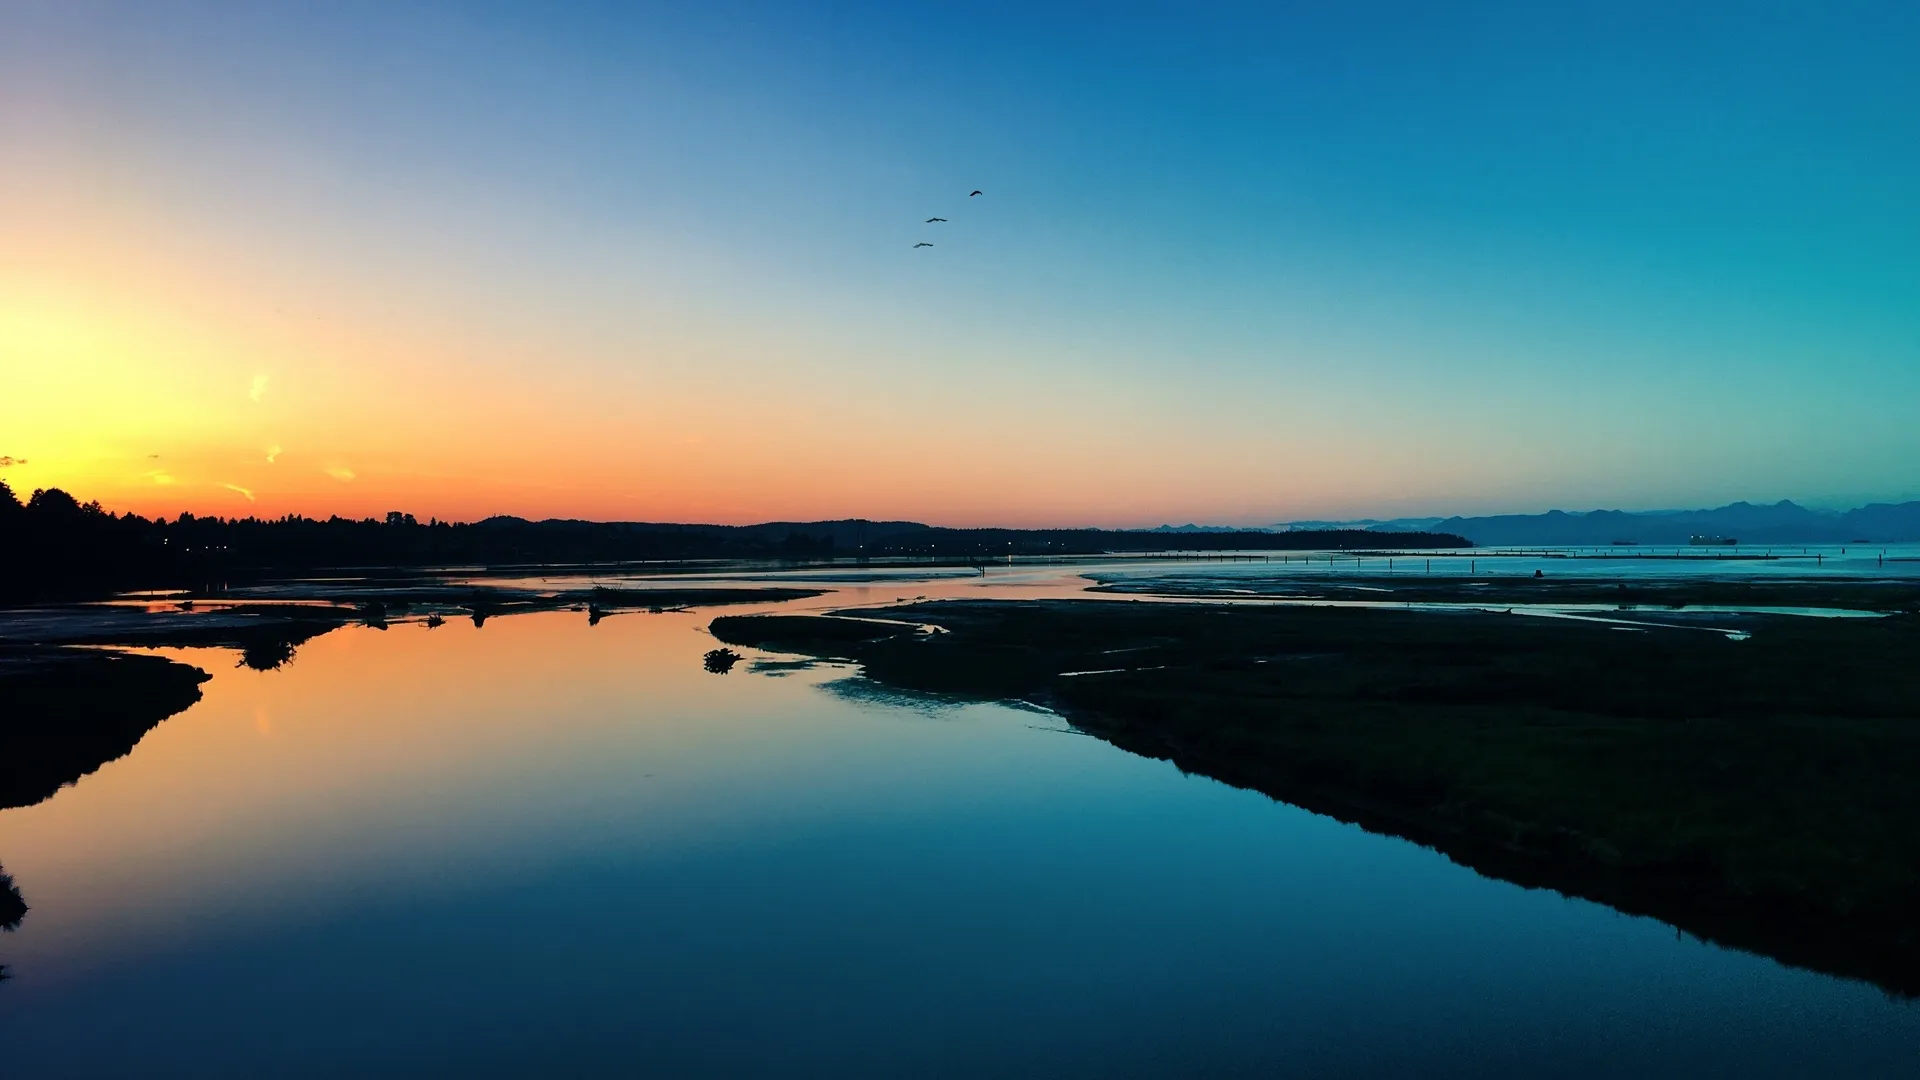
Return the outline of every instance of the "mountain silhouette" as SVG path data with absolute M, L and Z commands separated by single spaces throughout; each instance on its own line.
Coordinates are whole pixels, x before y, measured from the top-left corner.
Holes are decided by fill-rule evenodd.
M 1418 519 L 1433 531 L 1456 534 L 1483 546 L 1566 546 L 1605 545 L 1620 541 L 1651 545 L 1685 545 L 1693 535 L 1737 538 L 1743 545 L 1844 544 L 1851 542 L 1888 543 L 1920 541 L 1920 501 L 1895 504 L 1873 504 L 1839 513 L 1811 510 L 1786 499 L 1776 503 L 1758 505 L 1742 501 L 1711 509 L 1644 512 L 1602 510 L 1446 518 L 1427 525 L 1428 519 Z M 1379 532 L 1400 532 L 1392 522 L 1371 526 Z

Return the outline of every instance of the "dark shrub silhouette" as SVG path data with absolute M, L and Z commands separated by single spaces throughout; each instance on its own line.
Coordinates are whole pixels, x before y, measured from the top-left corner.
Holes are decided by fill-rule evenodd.
M 12 877 L 0 865 L 0 931 L 12 931 L 16 929 L 29 909 Z
M 277 670 L 291 663 L 295 655 L 295 644 L 281 639 L 267 639 L 248 643 L 242 649 L 242 655 L 236 666 L 242 666 L 257 671 L 268 671 Z

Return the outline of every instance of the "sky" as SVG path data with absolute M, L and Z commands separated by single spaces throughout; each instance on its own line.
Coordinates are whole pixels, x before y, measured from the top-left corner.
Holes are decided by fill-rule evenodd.
M 19 492 L 54 486 L 140 514 L 519 516 L 734 522 L 862 516 L 954 524 L 1126 526 L 1567 509 L 1680 507 L 1789 498 L 1837 506 L 1920 495 L 1920 4 L 1900 3 L 802 4 L 208 3 L 0 0 L 0 476 Z

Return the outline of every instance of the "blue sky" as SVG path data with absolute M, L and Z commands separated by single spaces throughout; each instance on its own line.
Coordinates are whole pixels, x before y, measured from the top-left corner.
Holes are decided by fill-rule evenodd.
M 271 372 L 284 416 L 213 405 L 140 437 L 188 459 L 208 491 L 267 440 L 307 453 L 314 478 L 356 461 L 352 491 L 262 471 L 221 481 L 307 510 L 315 500 L 444 495 L 446 507 L 620 516 L 909 516 L 960 523 L 1137 524 L 1802 499 L 1839 501 L 1920 496 L 1920 132 L 1920 7 L 1909 4 L 882 5 L 154 4 L 26 4 L 5 62 L 0 226 L 23 238 L 0 271 L 54 308 L 154 324 L 128 267 L 201 290 L 179 304 L 204 316 L 125 336 L 205 335 L 208 346 L 125 352 L 124 362 L 182 383 Z M 7 420 L 50 479 L 137 485 L 133 448 L 49 374 Z M 293 305 L 340 329 L 323 345 L 254 327 L 249 312 Z M 441 417 L 448 399 L 466 416 L 511 417 L 532 437 L 512 453 Z M 0 359 L 26 373 L 75 362 L 20 333 Z M 420 446 L 388 435 L 398 417 L 429 417 Z

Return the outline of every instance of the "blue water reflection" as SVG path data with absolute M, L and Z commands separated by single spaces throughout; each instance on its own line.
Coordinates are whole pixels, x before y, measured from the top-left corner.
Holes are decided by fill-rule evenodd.
M 8 1075 L 1227 1075 L 1902 1075 L 1920 1055 L 1920 1010 L 1868 988 L 1680 938 L 1664 924 L 1478 877 L 1435 854 L 1122 753 L 1032 710 L 831 692 L 851 672 L 829 666 L 706 674 L 702 614 L 619 615 L 592 627 L 571 612 L 440 627 L 348 628 L 308 643 L 288 669 L 258 674 L 215 662 L 205 701 L 159 727 L 130 755 L 39 806 L 0 814 L 0 851 L 35 909 L 0 948 L 18 977 L 0 987 L 0 1050 Z

